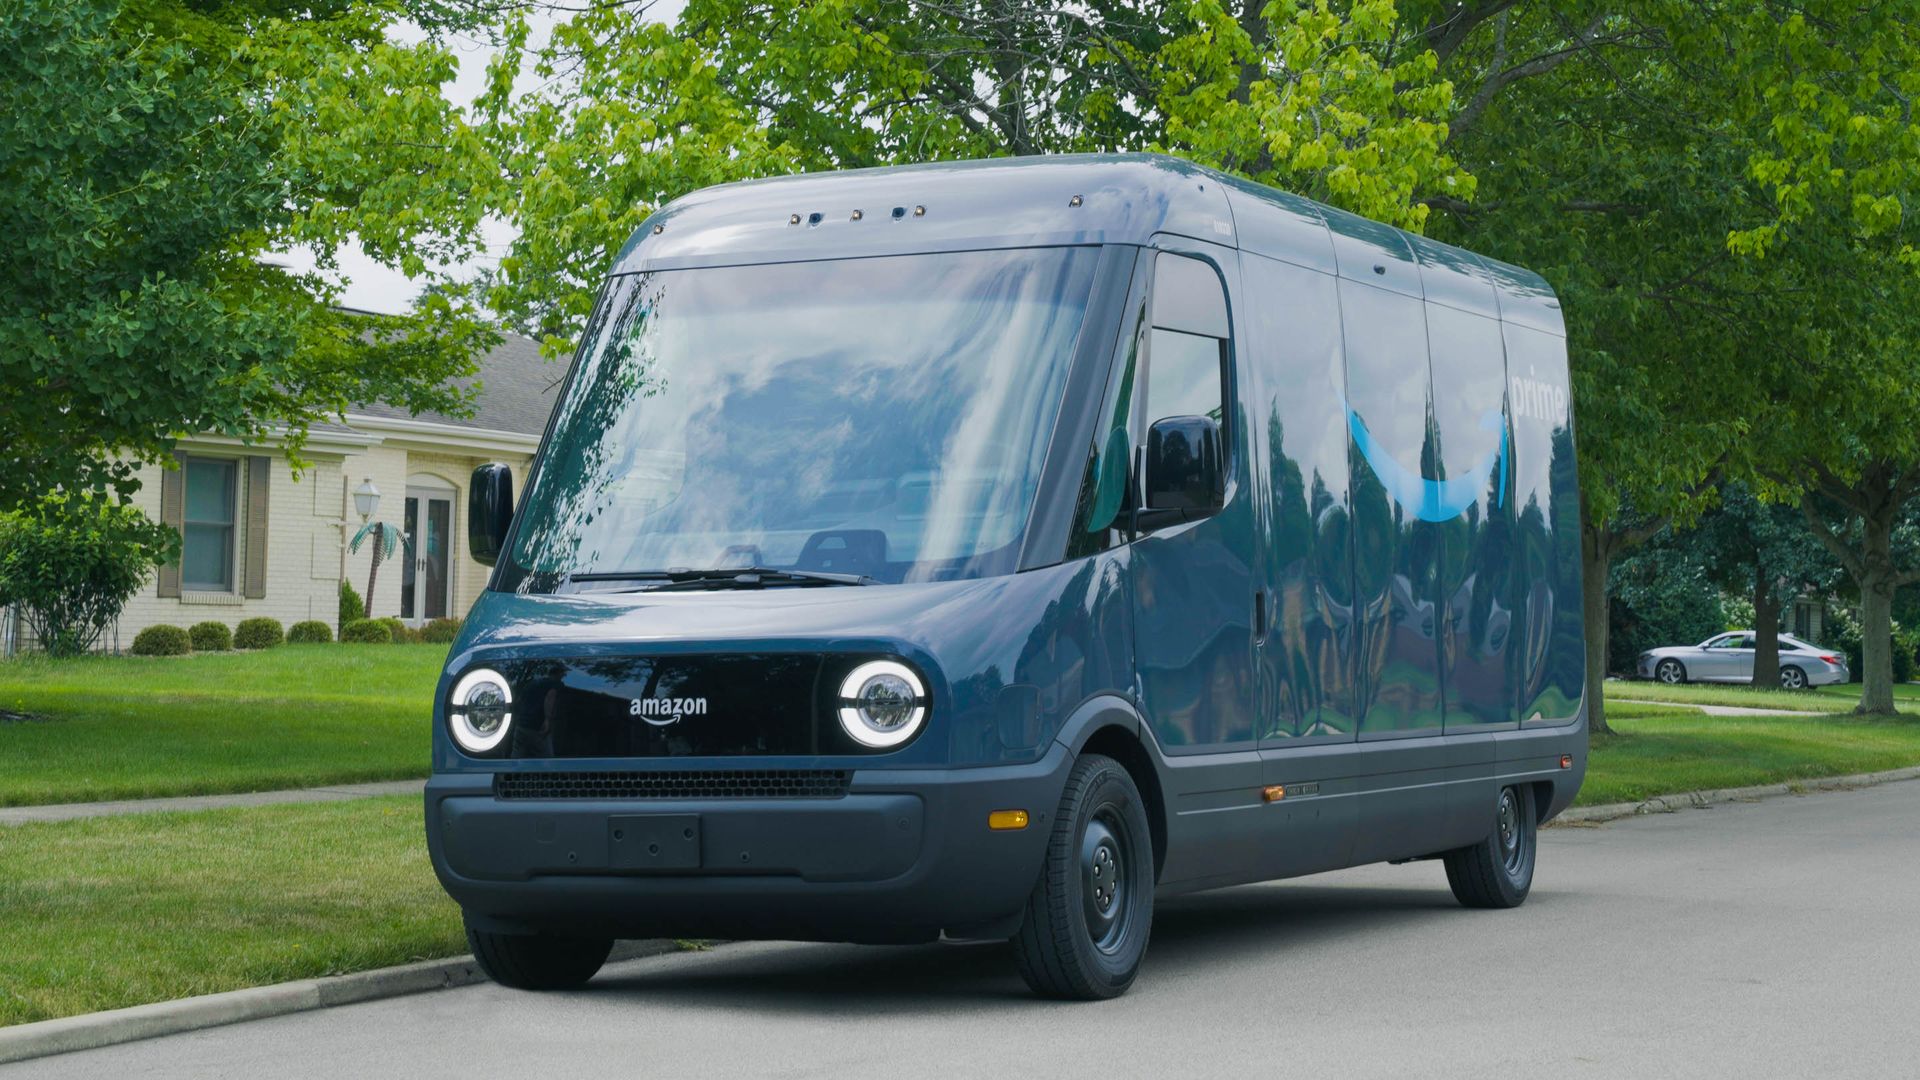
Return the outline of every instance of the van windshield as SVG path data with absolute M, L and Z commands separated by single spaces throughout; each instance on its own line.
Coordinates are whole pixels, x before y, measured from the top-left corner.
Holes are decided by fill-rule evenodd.
M 1046 248 L 659 271 L 618 277 L 607 288 L 523 507 L 513 553 L 523 590 L 547 591 L 567 582 L 654 574 L 748 566 L 894 582 L 982 576 L 1013 571 L 1061 400 L 1070 355 L 1086 310 L 1096 256 L 1094 248 Z

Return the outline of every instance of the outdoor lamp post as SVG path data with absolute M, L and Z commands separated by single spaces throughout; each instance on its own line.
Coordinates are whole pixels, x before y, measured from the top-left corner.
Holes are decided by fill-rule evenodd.
M 360 486 L 354 491 L 353 496 L 356 509 L 363 523 L 369 520 L 376 511 L 381 497 L 378 489 L 370 478 L 365 478 Z

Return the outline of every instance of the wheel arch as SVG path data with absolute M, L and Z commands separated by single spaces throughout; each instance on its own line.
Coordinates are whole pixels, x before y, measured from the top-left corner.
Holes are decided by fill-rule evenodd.
M 1116 696 L 1102 696 L 1084 703 L 1064 725 L 1057 741 L 1068 748 L 1076 758 L 1084 754 L 1098 754 L 1114 759 L 1128 771 L 1145 802 L 1153 851 L 1156 882 L 1165 864 L 1168 829 L 1166 796 L 1155 751 L 1148 746 L 1149 730 L 1131 702 Z

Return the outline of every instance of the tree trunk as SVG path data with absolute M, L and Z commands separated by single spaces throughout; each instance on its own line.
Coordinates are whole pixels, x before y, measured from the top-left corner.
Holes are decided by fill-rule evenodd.
M 1605 716 L 1604 682 L 1607 672 L 1609 656 L 1610 595 L 1607 585 L 1614 545 L 1612 537 L 1604 530 L 1582 524 L 1583 585 L 1582 592 L 1586 663 L 1585 692 L 1590 733 L 1613 734 Z
M 1892 557 L 1892 532 L 1895 516 L 1889 505 L 1881 512 L 1863 515 L 1861 572 L 1858 577 L 1862 609 L 1862 694 L 1855 710 L 1858 714 L 1893 715 L 1895 710 L 1892 688 L 1892 654 L 1891 605 L 1900 578 Z
M 370 570 L 366 595 L 363 602 L 365 617 L 372 618 L 372 606 L 378 573 L 382 560 L 382 550 L 381 537 L 376 536 L 372 545 L 371 551 Z
M 1753 599 L 1755 641 L 1753 671 L 1750 682 L 1753 687 L 1771 689 L 1780 687 L 1779 664 L 1779 617 L 1783 603 L 1766 568 L 1762 567 L 1756 571 Z

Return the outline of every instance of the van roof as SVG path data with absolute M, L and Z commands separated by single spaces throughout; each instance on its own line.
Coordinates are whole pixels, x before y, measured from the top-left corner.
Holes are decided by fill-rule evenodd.
M 1544 280 L 1531 272 L 1165 154 L 1090 154 L 1000 158 L 794 175 L 715 186 L 676 199 L 651 215 L 618 254 L 614 273 L 701 266 L 1023 246 L 1148 243 L 1158 234 L 1170 234 L 1252 252 L 1551 333 L 1564 334 L 1558 302 Z

